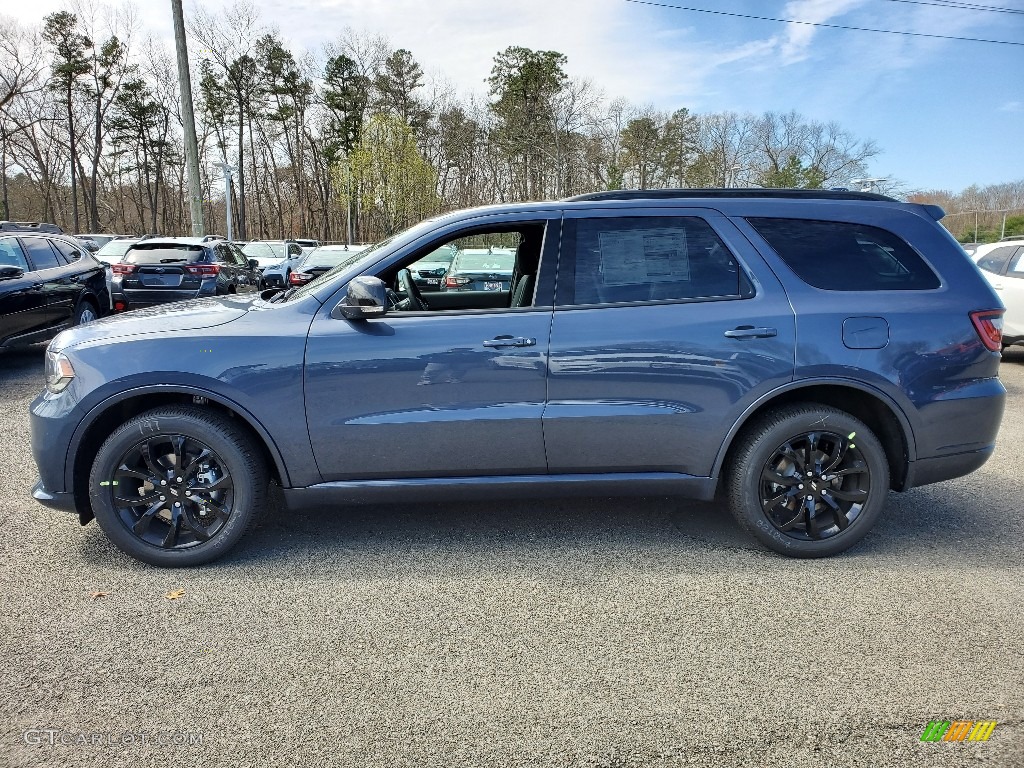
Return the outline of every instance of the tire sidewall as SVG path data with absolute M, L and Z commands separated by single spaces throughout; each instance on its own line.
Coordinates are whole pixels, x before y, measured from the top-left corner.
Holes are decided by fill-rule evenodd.
M 732 493 L 733 511 L 741 525 L 762 544 L 772 550 L 793 557 L 822 557 L 839 553 L 855 545 L 871 530 L 885 506 L 889 489 L 889 470 L 884 450 L 880 442 L 863 422 L 841 411 L 830 408 L 806 408 L 791 412 L 775 422 L 763 425 L 750 436 L 754 443 L 748 450 L 743 451 L 734 472 Z M 846 530 L 821 541 L 804 541 L 791 538 L 774 526 L 761 508 L 760 479 L 763 468 L 774 452 L 787 441 L 802 434 L 817 430 L 825 430 L 841 434 L 856 432 L 855 441 L 869 469 L 870 487 L 867 499 L 857 517 Z M 822 414 L 827 412 L 827 424 L 822 425 Z
M 141 416 L 123 425 L 111 435 L 98 452 L 89 475 L 89 496 L 95 518 L 106 535 L 121 551 L 150 564 L 170 567 L 197 565 L 217 559 L 233 547 L 252 525 L 259 500 L 258 481 L 249 468 L 249 462 L 237 435 L 225 424 L 185 415 L 152 413 Z M 101 486 L 101 482 L 108 480 L 121 457 L 139 442 L 163 435 L 181 434 L 202 442 L 220 457 L 231 476 L 233 487 L 232 511 L 224 525 L 210 540 L 182 550 L 168 550 L 150 544 L 140 539 L 126 527 L 113 504 L 109 487 Z

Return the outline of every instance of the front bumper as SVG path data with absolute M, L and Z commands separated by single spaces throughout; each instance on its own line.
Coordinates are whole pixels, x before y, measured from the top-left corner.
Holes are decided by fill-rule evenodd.
M 32 495 L 35 500 L 47 507 L 66 512 L 78 514 L 73 494 L 69 492 L 52 492 L 47 490 L 44 485 L 41 479 L 37 481 L 32 490 Z

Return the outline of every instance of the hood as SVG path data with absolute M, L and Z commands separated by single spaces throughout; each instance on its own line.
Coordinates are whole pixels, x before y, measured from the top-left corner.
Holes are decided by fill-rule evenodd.
M 54 338 L 49 347 L 55 351 L 94 340 L 163 332 L 196 330 L 224 325 L 241 317 L 250 309 L 256 297 L 242 297 L 231 295 L 155 306 L 111 316 L 63 331 Z

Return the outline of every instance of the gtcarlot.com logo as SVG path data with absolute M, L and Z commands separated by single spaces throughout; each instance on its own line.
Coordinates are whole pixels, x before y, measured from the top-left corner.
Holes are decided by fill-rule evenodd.
M 979 742 L 988 741 L 997 725 L 997 721 L 946 721 L 930 721 L 919 739 L 923 742 L 936 742 L 940 741 L 951 742 Z
M 71 747 L 92 747 L 103 746 L 110 747 L 141 746 L 174 747 L 203 745 L 203 734 L 172 731 L 111 733 L 105 732 L 80 732 L 55 729 L 34 729 L 23 732 L 22 739 L 26 744 Z

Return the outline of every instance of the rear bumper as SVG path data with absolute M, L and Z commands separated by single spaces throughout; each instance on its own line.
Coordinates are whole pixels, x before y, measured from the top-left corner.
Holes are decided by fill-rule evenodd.
M 960 477 L 967 475 L 981 467 L 991 456 L 994 451 L 994 445 L 983 449 L 951 455 L 918 460 L 910 463 L 905 488 L 909 489 Z

